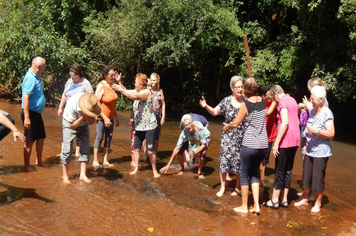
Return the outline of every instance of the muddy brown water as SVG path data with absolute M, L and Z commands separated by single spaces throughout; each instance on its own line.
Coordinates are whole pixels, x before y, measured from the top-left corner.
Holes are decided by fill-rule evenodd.
M 197 179 L 193 170 L 182 175 L 175 175 L 180 170 L 176 159 L 169 172 L 157 179 L 153 179 L 150 164 L 142 164 L 140 172 L 134 176 L 129 176 L 130 168 L 129 112 L 119 112 L 120 127 L 115 129 L 109 159 L 114 167 L 96 171 L 88 164 L 87 174 L 93 183 L 87 184 L 79 180 L 79 164 L 73 160 L 70 167 L 71 185 L 62 184 L 62 167 L 59 161 L 62 134 L 61 119 L 57 117 L 57 108 L 47 106 L 43 114 L 47 135 L 43 152 L 45 161 L 50 167 L 33 167 L 33 171 L 27 172 L 22 171 L 23 166 L 22 143 L 13 141 L 11 133 L 0 144 L 0 235 L 7 235 L 356 235 L 356 215 L 355 207 L 356 185 L 355 175 L 356 157 L 356 146 L 333 141 L 333 155 L 329 160 L 326 176 L 326 187 L 321 214 L 310 214 L 310 206 L 295 208 L 292 204 L 299 199 L 296 193 L 301 191 L 302 162 L 299 149 L 296 156 L 291 189 L 289 197 L 291 203 L 288 209 L 271 210 L 263 207 L 260 216 L 249 214 L 237 214 L 232 209 L 241 204 L 241 196 L 232 197 L 228 191 L 220 199 L 215 195 L 220 186 L 219 175 L 219 151 L 221 128 L 221 123 L 210 123 L 210 129 L 212 136 L 211 146 L 207 154 L 207 162 L 203 170 L 206 176 L 204 180 Z M 157 163 L 159 169 L 167 163 L 179 135 L 178 121 L 169 121 L 163 126 L 158 155 L 162 160 Z M 266 178 L 267 187 L 261 188 L 260 202 L 268 200 L 271 194 L 274 175 L 274 159 L 271 155 Z M 0 109 L 5 110 L 14 116 L 17 125 L 20 129 L 20 105 L 0 102 Z M 95 135 L 95 126 L 90 126 L 92 147 Z M 34 151 L 31 157 L 31 165 L 36 160 Z M 233 180 L 230 185 L 235 185 Z

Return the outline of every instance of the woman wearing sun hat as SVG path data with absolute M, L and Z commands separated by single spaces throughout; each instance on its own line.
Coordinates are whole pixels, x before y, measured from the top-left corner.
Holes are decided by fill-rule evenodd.
M 72 144 L 75 137 L 80 138 L 80 154 L 78 160 L 80 163 L 80 175 L 79 179 L 84 181 L 88 183 L 92 182 L 86 177 L 86 168 L 89 161 L 90 155 L 90 140 L 89 125 L 95 124 L 95 117 L 101 114 L 101 107 L 100 103 L 95 95 L 91 93 L 78 93 L 72 97 L 70 101 L 66 105 L 63 115 L 63 139 L 62 152 L 60 158 L 63 165 L 63 183 L 70 183 L 68 175 L 69 168 L 69 164 L 72 159 Z

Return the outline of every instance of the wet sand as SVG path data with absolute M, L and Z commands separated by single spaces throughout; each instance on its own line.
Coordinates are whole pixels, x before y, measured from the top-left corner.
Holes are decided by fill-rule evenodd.
M 207 155 L 207 162 L 203 170 L 206 178 L 202 180 L 197 179 L 195 170 L 177 176 L 179 169 L 178 160 L 174 160 L 171 170 L 157 179 L 154 178 L 149 163 L 142 164 L 138 175 L 131 176 L 129 140 L 129 112 L 119 112 L 120 128 L 115 128 L 109 160 L 115 166 L 95 172 L 91 166 L 92 156 L 86 172 L 93 183 L 87 184 L 79 180 L 79 163 L 71 161 L 70 172 L 71 184 L 62 184 L 62 168 L 58 156 L 61 146 L 61 119 L 57 117 L 57 108 L 47 107 L 43 113 L 47 135 L 44 148 L 44 160 L 50 167 L 37 167 L 33 165 L 35 161 L 35 152 L 31 157 L 32 171 L 23 173 L 23 144 L 18 141 L 14 144 L 11 134 L 0 143 L 0 235 L 162 235 L 356 235 L 356 219 L 354 201 L 356 193 L 356 186 L 354 166 L 356 166 L 356 146 L 333 141 L 333 155 L 329 160 L 326 176 L 326 185 L 321 212 L 317 214 L 310 214 L 311 205 L 297 208 L 292 204 L 299 199 L 296 192 L 301 192 L 302 164 L 299 149 L 296 156 L 290 193 L 290 205 L 288 209 L 271 210 L 261 206 L 261 215 L 245 214 L 237 214 L 232 209 L 241 204 L 241 196 L 232 197 L 228 191 L 219 199 L 215 194 L 220 189 L 219 172 L 219 159 L 221 124 L 211 123 L 210 128 L 212 135 L 211 145 Z M 159 169 L 167 163 L 179 135 L 178 122 L 170 121 L 163 125 L 158 155 L 162 160 L 157 163 Z M 261 188 L 260 203 L 268 200 L 271 194 L 274 175 L 274 159 L 271 155 L 266 175 L 266 188 Z M 20 105 L 16 105 L 0 102 L 0 109 L 5 110 L 14 116 L 17 125 L 20 129 Z M 91 126 L 91 147 L 95 137 L 95 126 Z M 229 186 L 235 186 L 233 180 Z M 250 202 L 253 198 L 250 192 Z

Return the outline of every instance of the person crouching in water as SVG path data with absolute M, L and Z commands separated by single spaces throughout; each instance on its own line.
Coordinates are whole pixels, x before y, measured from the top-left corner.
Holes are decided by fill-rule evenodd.
M 77 137 L 81 140 L 80 147 L 80 153 L 78 161 L 80 162 L 80 174 L 79 179 L 87 183 L 92 182 L 88 178 L 86 174 L 86 168 L 89 161 L 90 155 L 90 140 L 89 125 L 95 124 L 95 117 L 101 114 L 101 107 L 100 103 L 95 95 L 91 93 L 84 93 L 80 92 L 72 97 L 66 106 L 63 115 L 63 141 L 62 152 L 60 158 L 63 165 L 63 183 L 70 183 L 68 175 L 69 169 L 69 165 L 72 159 L 72 146 L 74 138 Z
M 181 126 L 184 125 L 184 129 L 182 131 L 180 135 L 176 146 L 167 165 L 160 169 L 160 172 L 163 173 L 167 172 L 174 158 L 179 152 L 183 145 L 185 141 L 188 141 L 189 145 L 187 145 L 188 152 L 190 156 L 190 160 L 188 161 L 188 165 L 193 165 L 195 158 L 199 158 L 198 171 L 198 178 L 202 179 L 206 178 L 202 174 L 202 170 L 205 162 L 205 158 L 206 152 L 209 147 L 210 139 L 210 133 L 206 126 L 205 128 L 202 123 L 197 121 L 193 121 L 192 115 L 187 114 L 182 117 L 181 122 Z M 179 160 L 181 167 L 181 172 L 178 174 L 182 174 L 184 171 L 184 167 L 182 155 L 179 155 L 180 160 Z

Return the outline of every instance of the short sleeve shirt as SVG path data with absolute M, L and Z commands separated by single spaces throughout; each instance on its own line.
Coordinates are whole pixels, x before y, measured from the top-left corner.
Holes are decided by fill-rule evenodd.
M 70 123 L 72 123 L 78 119 L 82 114 L 82 112 L 78 104 L 80 97 L 84 94 L 86 93 L 81 93 L 81 92 L 72 96 L 72 98 L 68 101 L 63 113 L 63 119 Z M 83 126 L 87 124 L 87 119 L 79 125 L 79 127 Z
M 330 139 L 324 139 L 318 135 L 309 133 L 308 133 L 306 129 L 306 137 L 307 141 L 306 146 L 306 155 L 317 158 L 323 158 L 328 157 L 332 155 L 332 140 Z M 334 120 L 334 118 L 333 114 L 329 108 L 325 107 L 323 107 L 319 114 L 315 115 L 315 111 L 314 107 L 310 112 L 309 117 L 307 122 L 307 126 L 310 126 L 320 130 L 325 130 L 325 123 L 329 120 Z
M 83 82 L 76 84 L 74 84 L 72 79 L 70 78 L 69 78 L 64 87 L 64 90 L 66 94 L 66 98 L 67 102 L 72 96 L 80 92 L 83 93 L 93 93 L 93 89 L 90 83 L 87 79 L 84 78 Z
M 193 124 L 195 127 L 196 132 L 193 135 L 189 133 L 186 129 L 183 129 L 178 140 L 176 148 L 180 149 L 183 145 L 184 141 L 188 141 L 189 143 L 189 151 L 195 151 L 201 145 L 206 143 L 206 139 L 210 137 L 210 133 L 208 129 L 202 125 L 202 123 L 197 121 L 193 121 Z
M 29 100 L 29 110 L 40 114 L 43 112 L 45 105 L 45 97 L 43 91 L 43 86 L 39 76 L 38 76 L 30 69 L 29 68 L 22 82 L 22 109 L 23 107 L 23 96 L 26 95 L 30 95 Z

